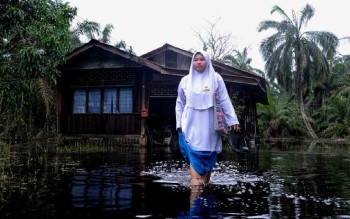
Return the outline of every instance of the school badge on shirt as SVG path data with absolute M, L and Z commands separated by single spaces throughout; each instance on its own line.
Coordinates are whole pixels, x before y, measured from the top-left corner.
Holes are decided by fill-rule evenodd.
M 203 92 L 207 92 L 210 91 L 210 88 L 207 86 L 206 85 L 203 89 Z

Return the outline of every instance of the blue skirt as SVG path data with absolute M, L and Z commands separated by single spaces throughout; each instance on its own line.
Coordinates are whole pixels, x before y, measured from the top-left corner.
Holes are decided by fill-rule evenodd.
M 178 140 L 180 147 L 181 152 L 185 160 L 188 164 L 191 164 L 194 169 L 199 175 L 203 176 L 208 173 L 212 171 L 212 170 L 215 165 L 217 157 L 217 152 L 203 151 L 196 151 L 191 148 L 188 143 L 185 139 L 185 137 L 182 131 L 178 131 Z

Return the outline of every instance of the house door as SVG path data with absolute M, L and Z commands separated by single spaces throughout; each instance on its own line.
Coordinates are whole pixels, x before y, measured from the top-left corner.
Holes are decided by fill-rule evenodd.
M 172 132 L 176 132 L 176 122 L 175 111 L 176 97 L 151 97 L 149 103 L 149 110 L 148 127 L 150 130 L 155 129 L 161 129 L 165 127 L 166 127 L 170 128 Z

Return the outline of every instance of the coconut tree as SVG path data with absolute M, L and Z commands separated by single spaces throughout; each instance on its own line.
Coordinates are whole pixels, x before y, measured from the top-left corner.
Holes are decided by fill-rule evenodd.
M 300 12 L 299 17 L 293 10 L 291 18 L 278 6 L 273 7 L 271 14 L 277 12 L 282 17 L 282 21 L 267 20 L 263 21 L 259 24 L 258 31 L 271 30 L 277 31 L 270 36 L 264 39 L 260 45 L 260 50 L 265 61 L 265 70 L 270 80 L 275 80 L 290 93 L 296 95 L 299 103 L 299 109 L 305 125 L 312 138 L 318 138 L 309 120 L 305 111 L 304 96 L 304 90 L 309 88 L 325 80 L 330 71 L 328 60 L 334 56 L 338 45 L 338 39 L 334 34 L 324 31 L 302 31 L 302 27 L 305 27 L 310 19 L 314 16 L 314 9 L 311 5 L 307 4 Z

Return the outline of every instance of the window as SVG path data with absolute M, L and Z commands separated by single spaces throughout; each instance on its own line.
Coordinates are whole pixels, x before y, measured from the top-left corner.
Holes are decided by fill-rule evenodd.
M 104 99 L 103 104 L 104 102 L 103 109 L 103 113 L 117 113 L 117 89 L 115 88 L 106 88 L 104 91 Z
M 88 112 L 91 113 L 100 113 L 101 111 L 101 90 L 96 88 L 95 89 L 91 89 L 89 90 L 88 103 Z
M 119 112 L 122 113 L 128 113 L 132 112 L 132 89 L 130 88 L 120 88 L 119 103 Z
M 74 114 L 81 113 L 85 113 L 86 105 L 86 90 L 84 89 L 77 89 L 74 91 L 73 98 L 73 112 Z
M 113 113 L 132 113 L 132 99 L 133 101 L 132 88 L 130 87 L 121 87 L 119 88 L 116 87 L 112 88 L 93 88 L 87 89 L 83 88 L 75 89 L 73 93 L 73 114 L 96 113 Z

